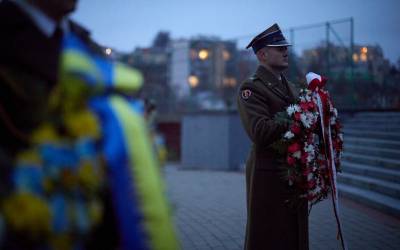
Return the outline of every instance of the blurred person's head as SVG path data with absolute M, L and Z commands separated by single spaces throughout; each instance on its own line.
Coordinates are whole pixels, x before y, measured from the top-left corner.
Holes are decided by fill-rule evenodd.
M 71 13 L 75 10 L 78 0 L 25 0 L 29 3 L 35 6 L 41 10 L 48 16 L 56 21 L 60 21 L 62 18 Z
M 252 48 L 257 57 L 257 58 L 261 65 L 262 65 L 275 73 L 279 73 L 285 70 L 288 66 L 288 46 L 291 46 L 287 41 L 283 35 L 282 32 L 276 23 L 258 35 L 252 40 L 246 48 Z

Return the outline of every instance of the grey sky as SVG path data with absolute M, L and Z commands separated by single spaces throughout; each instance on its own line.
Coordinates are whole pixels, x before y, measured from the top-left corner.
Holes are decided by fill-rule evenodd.
M 277 0 L 273 1 L 267 0 L 170 0 L 80 0 L 77 11 L 73 14 L 73 18 L 91 30 L 94 38 L 102 44 L 127 52 L 138 46 L 145 47 L 150 45 L 157 32 L 161 30 L 170 31 L 172 38 L 187 38 L 198 35 L 212 35 L 227 39 L 257 34 L 276 21 L 283 29 L 303 25 L 323 22 L 331 20 L 353 17 L 355 22 L 355 43 L 372 45 L 380 44 L 384 51 L 385 57 L 389 58 L 392 62 L 396 62 L 400 56 L 400 0 Z M 325 32 L 323 28 L 306 31 L 295 32 L 295 42 L 298 50 L 315 45 L 325 38 Z M 333 26 L 345 44 L 349 44 L 349 23 Z M 252 37 L 245 37 L 238 40 L 239 47 L 244 47 Z M 332 34 L 332 40 L 338 41 Z

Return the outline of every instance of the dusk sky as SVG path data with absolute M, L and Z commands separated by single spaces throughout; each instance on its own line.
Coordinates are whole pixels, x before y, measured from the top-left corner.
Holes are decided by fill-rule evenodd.
M 238 48 L 244 48 L 252 37 L 276 22 L 286 31 L 288 28 L 352 17 L 354 18 L 355 44 L 375 45 L 379 44 L 383 49 L 385 57 L 390 59 L 394 64 L 400 57 L 400 0 L 274 0 L 224 0 L 112 0 L 80 0 L 78 8 L 72 18 L 91 30 L 93 38 L 100 43 L 111 47 L 123 52 L 130 52 L 136 47 L 149 47 L 158 31 L 169 31 L 172 38 L 188 38 L 199 35 L 207 35 L 219 37 L 223 39 L 237 39 Z M 296 51 L 316 45 L 325 38 L 325 27 L 295 32 L 295 39 Z M 350 26 L 349 22 L 332 26 L 345 45 L 350 45 Z M 339 39 L 331 32 L 331 38 L 333 42 L 338 43 Z M 287 31 L 285 34 L 289 40 L 291 35 Z

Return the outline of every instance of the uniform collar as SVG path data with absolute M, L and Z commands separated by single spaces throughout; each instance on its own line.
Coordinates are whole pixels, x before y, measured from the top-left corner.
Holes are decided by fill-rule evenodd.
M 33 5 L 30 4 L 24 0 L 14 0 L 14 3 L 24 12 L 30 17 L 33 22 L 42 33 L 48 37 L 51 37 L 56 31 L 58 24 L 65 34 L 66 33 L 70 30 L 69 29 L 68 18 L 66 17 L 61 20 L 59 24 L 49 17 L 38 8 Z
M 281 80 L 280 80 L 271 72 L 266 68 L 264 66 L 260 65 L 257 69 L 256 74 L 255 72 L 256 78 L 260 79 L 270 90 L 285 101 L 285 102 L 290 103 L 294 102 L 296 94 L 295 91 L 290 85 L 286 79 L 284 75 L 281 74 Z M 279 85 L 286 85 L 287 90 L 288 88 L 289 93 L 286 93 L 286 91 L 283 91 L 282 86 Z
M 264 83 L 270 83 L 270 86 L 275 86 L 279 84 L 280 84 L 281 81 L 271 72 L 265 67 L 261 65 L 259 65 L 256 71 L 256 73 L 257 77 L 261 79 Z

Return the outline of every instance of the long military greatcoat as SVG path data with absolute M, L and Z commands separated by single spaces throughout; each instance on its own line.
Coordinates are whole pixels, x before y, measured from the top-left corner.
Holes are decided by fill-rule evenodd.
M 254 76 L 245 81 L 240 88 L 238 96 L 238 109 L 244 127 L 253 144 L 246 166 L 247 212 L 247 222 L 245 250 L 281 250 L 308 249 L 308 209 L 307 202 L 303 201 L 294 206 L 289 206 L 287 200 L 294 196 L 294 190 L 290 187 L 282 174 L 282 168 L 283 156 L 278 156 L 270 147 L 273 142 L 280 138 L 287 129 L 285 125 L 278 124 L 272 119 L 277 112 L 284 111 L 287 106 L 295 101 L 297 90 L 282 77 L 282 81 L 279 80 L 263 66 L 259 66 Z

